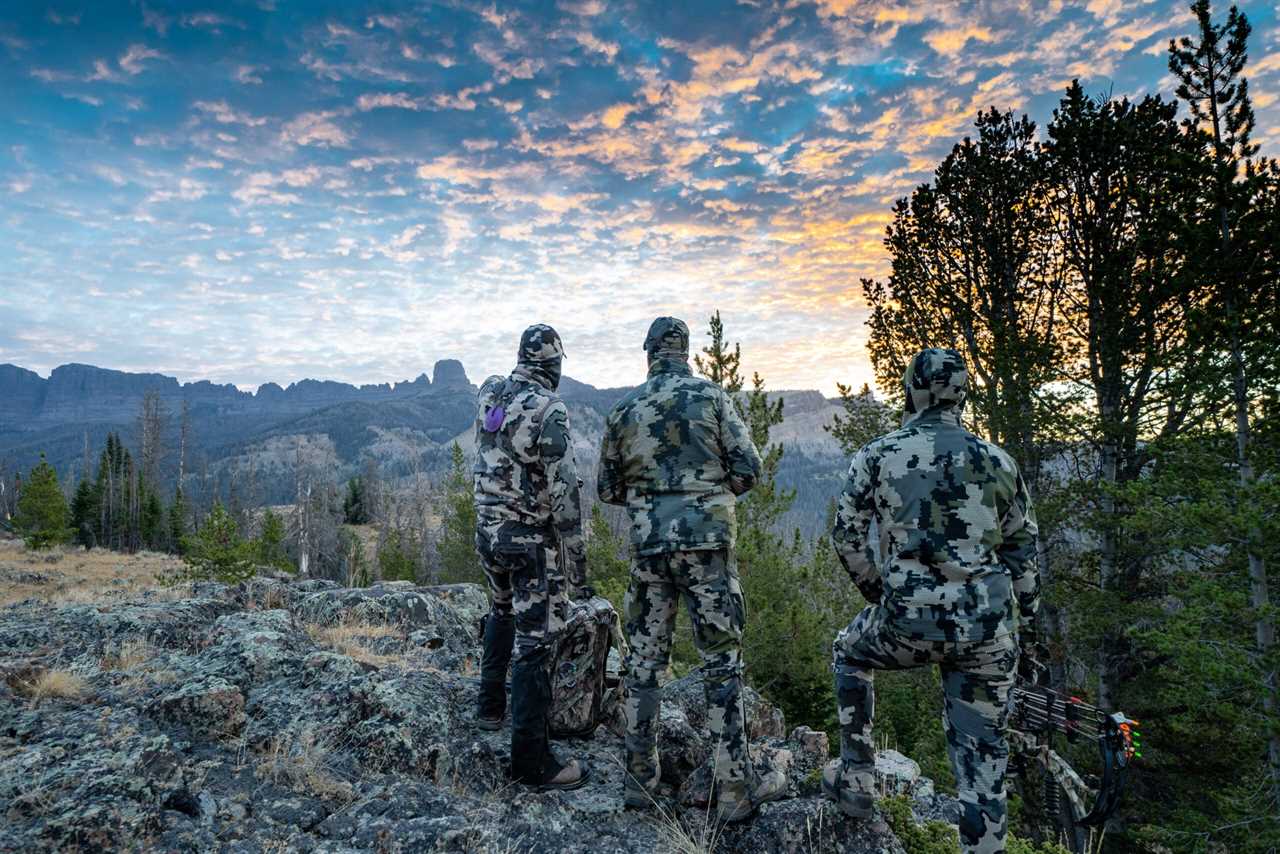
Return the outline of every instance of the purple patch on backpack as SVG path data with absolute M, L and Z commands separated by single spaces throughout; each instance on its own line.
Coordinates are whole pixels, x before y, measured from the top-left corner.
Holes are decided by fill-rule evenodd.
M 501 406 L 496 406 L 487 410 L 485 416 L 483 424 L 484 430 L 491 433 L 495 433 L 502 428 L 505 418 L 505 408 Z

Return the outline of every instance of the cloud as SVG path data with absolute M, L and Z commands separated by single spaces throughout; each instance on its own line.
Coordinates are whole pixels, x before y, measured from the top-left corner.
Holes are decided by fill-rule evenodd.
M 162 202 L 178 200 L 183 201 L 196 201 L 204 197 L 207 193 L 206 185 L 194 179 L 184 177 L 179 180 L 176 188 L 159 189 L 152 192 L 147 198 L 146 202 Z
M 245 30 L 246 26 L 243 22 L 210 12 L 183 15 L 181 23 L 184 28 L 200 28 L 209 29 L 217 32 L 226 27 L 233 27 Z
M 347 147 L 351 141 L 349 135 L 332 120 L 338 113 L 332 111 L 318 111 L 300 114 L 284 126 L 280 134 L 281 142 L 302 146 L 337 147 Z
M 925 42 L 941 55 L 954 55 L 961 51 L 971 41 L 977 41 L 987 43 L 995 41 L 996 37 L 988 27 L 970 24 L 961 27 L 950 29 L 940 29 L 932 31 L 924 37 Z
M 246 205 L 295 205 L 301 203 L 301 197 L 295 193 L 277 189 L 282 185 L 292 188 L 310 187 L 320 178 L 321 172 L 318 167 L 313 166 L 305 168 L 286 170 L 278 174 L 267 172 L 257 172 L 250 174 L 232 195 L 237 200 Z
M 118 187 L 122 187 L 129 183 L 129 181 L 120 170 L 112 166 L 101 164 L 95 164 L 90 168 L 98 177 Z
M 260 85 L 263 81 L 259 71 L 264 70 L 251 65 L 241 65 L 236 68 L 234 79 L 241 84 L 252 85 Z
M 212 117 L 217 122 L 223 124 L 238 124 L 253 127 L 264 125 L 267 120 L 261 117 L 255 117 L 232 108 L 227 101 L 221 100 L 216 102 L 198 101 L 193 104 L 193 108 Z
M 404 93 L 379 93 L 377 94 L 362 94 L 357 101 L 357 108 L 362 111 L 369 111 L 382 108 L 396 108 L 412 110 L 422 109 L 421 103 L 415 99 Z
M 142 73 L 145 69 L 144 64 L 149 60 L 166 58 L 164 54 L 159 51 L 150 48 L 142 44 L 132 44 L 118 60 L 118 65 L 125 73 L 135 76 Z

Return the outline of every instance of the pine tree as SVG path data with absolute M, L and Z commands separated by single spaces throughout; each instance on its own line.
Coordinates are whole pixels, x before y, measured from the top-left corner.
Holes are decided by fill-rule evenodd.
M 189 534 L 188 521 L 190 510 L 181 485 L 176 488 L 173 502 L 169 508 L 167 518 L 167 541 L 169 549 L 176 554 L 182 555 L 185 551 L 185 542 Z
M 1198 38 L 1184 37 L 1169 43 L 1169 69 L 1179 81 L 1177 94 L 1191 109 L 1186 132 L 1202 144 L 1212 164 L 1212 195 L 1206 206 L 1209 252 L 1203 253 L 1214 292 L 1202 321 L 1206 333 L 1226 352 L 1233 413 L 1238 493 L 1229 515 L 1242 522 L 1251 591 L 1250 604 L 1256 613 L 1254 641 L 1258 658 L 1266 663 L 1274 659 L 1275 625 L 1268 583 L 1256 482 L 1258 474 L 1253 444 L 1255 429 L 1253 411 L 1259 378 L 1276 370 L 1275 342 L 1280 308 L 1276 304 L 1276 270 L 1261 262 L 1266 254 L 1275 252 L 1275 228 L 1266 206 L 1257 204 L 1258 195 L 1274 191 L 1275 165 L 1255 162 L 1259 146 L 1252 141 L 1255 117 L 1244 72 L 1251 26 L 1245 14 L 1231 5 L 1225 23 L 1214 24 L 1209 0 L 1196 0 L 1190 8 L 1196 19 Z M 1268 750 L 1272 807 L 1280 810 L 1280 675 L 1273 664 L 1263 667 L 1264 708 L 1272 729 Z
M 79 483 L 71 505 L 71 529 L 77 543 L 87 548 L 93 548 L 97 543 L 95 531 L 98 512 L 96 494 L 93 486 L 87 478 L 82 478 Z
M 255 544 L 242 538 L 235 520 L 226 510 L 221 503 L 217 501 L 195 535 L 187 538 L 183 558 L 188 567 L 188 578 L 200 580 L 217 580 L 226 583 L 238 583 L 255 575 Z
M 290 572 L 296 571 L 289 559 L 285 547 L 286 532 L 283 519 L 269 507 L 264 510 L 261 518 L 259 535 L 254 542 L 257 563 L 268 566 Z
M 601 506 L 595 503 L 591 510 L 586 547 L 586 556 L 588 568 L 588 578 L 598 594 L 608 599 L 621 613 L 624 603 L 624 599 L 630 580 L 630 566 L 627 543 L 624 537 L 615 533 Z
M 370 517 L 364 480 L 359 476 L 348 479 L 346 492 L 343 502 L 343 511 L 345 523 L 352 525 L 364 525 L 370 521 Z
M 441 570 L 441 580 L 447 583 L 465 582 L 484 583 L 484 577 L 475 548 L 475 537 L 477 520 L 473 494 L 472 477 L 467 467 L 465 454 L 458 443 L 454 442 L 451 449 L 451 467 L 445 486 L 443 521 L 438 547 Z
M 41 461 L 32 471 L 23 485 L 16 509 L 14 527 L 22 536 L 28 547 L 34 549 L 46 549 L 70 539 L 70 532 L 67 525 L 67 507 L 65 498 L 59 486 L 56 472 L 41 453 Z

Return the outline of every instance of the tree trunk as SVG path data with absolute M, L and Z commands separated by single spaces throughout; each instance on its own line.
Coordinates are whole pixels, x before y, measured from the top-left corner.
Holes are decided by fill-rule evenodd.
M 1100 475 L 1102 483 L 1101 511 L 1104 518 L 1100 554 L 1099 583 L 1102 593 L 1112 592 L 1117 576 L 1116 555 L 1117 551 L 1116 534 L 1114 524 L 1116 511 L 1111 489 L 1116 485 L 1118 452 L 1113 438 L 1107 438 L 1103 443 L 1100 454 Z M 1114 682 L 1111 670 L 1113 637 L 1109 631 L 1104 631 L 1099 648 L 1098 707 L 1105 709 L 1112 708 Z M 1109 430 L 1115 413 L 1104 411 L 1105 429 Z

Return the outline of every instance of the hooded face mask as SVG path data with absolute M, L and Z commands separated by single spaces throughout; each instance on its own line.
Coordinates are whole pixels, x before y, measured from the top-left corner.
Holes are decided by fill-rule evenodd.
M 967 396 L 967 369 L 962 356 L 956 350 L 931 348 L 917 354 L 907 368 L 903 377 L 907 413 L 914 417 L 929 411 L 946 410 L 959 415 Z
M 537 378 L 553 391 L 558 388 L 562 373 L 562 361 L 565 355 L 560 336 L 552 327 L 544 324 L 536 324 L 526 329 L 521 338 L 517 356 L 519 366 Z

